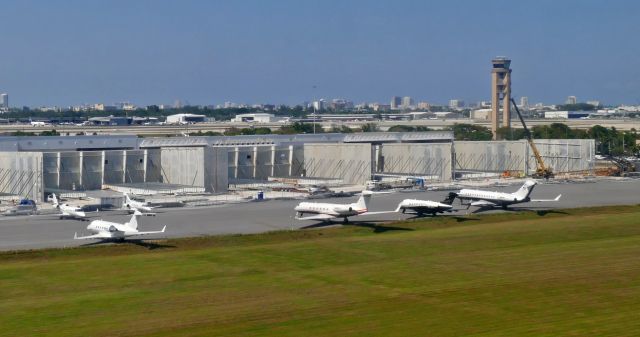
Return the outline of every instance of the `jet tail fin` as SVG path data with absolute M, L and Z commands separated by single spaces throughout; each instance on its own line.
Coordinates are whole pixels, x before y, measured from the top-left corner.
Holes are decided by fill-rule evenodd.
M 443 204 L 452 205 L 455 199 L 458 195 L 458 194 L 454 192 L 450 192 L 447 198 L 442 201 Z
M 360 197 L 356 203 L 355 206 L 359 209 L 363 209 L 368 210 L 369 208 L 369 203 L 371 199 L 371 197 L 373 193 L 372 191 L 364 190 L 363 190 Z
M 139 219 L 142 215 L 143 214 L 136 209 L 135 209 L 134 213 L 131 218 L 129 222 L 127 223 L 130 228 L 137 229 L 138 227 L 138 223 Z

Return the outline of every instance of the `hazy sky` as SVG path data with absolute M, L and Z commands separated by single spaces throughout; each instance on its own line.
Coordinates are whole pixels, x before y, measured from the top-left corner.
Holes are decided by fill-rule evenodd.
M 67 105 L 86 103 L 130 101 L 139 105 L 167 103 L 180 99 L 196 104 L 216 104 L 228 101 L 251 103 L 297 103 L 317 97 L 386 102 L 394 95 L 413 97 L 417 100 L 446 104 L 450 98 L 460 98 L 471 102 L 490 99 L 490 59 L 500 55 L 512 58 L 513 96 L 528 96 L 530 102 L 562 103 L 570 94 L 582 101 L 595 98 L 607 104 L 640 102 L 640 1 L 629 0 L 521 1 L 386 1 L 312 0 L 144 1 L 128 0 L 28 1 L 2 1 L 0 8 L 0 91 L 8 92 L 12 106 Z

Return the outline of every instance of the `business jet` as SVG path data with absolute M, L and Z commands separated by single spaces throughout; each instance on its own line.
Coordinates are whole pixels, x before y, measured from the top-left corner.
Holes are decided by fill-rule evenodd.
M 142 213 L 146 213 L 149 215 L 153 215 L 156 213 L 151 213 L 153 209 L 154 208 L 150 206 L 148 202 L 142 202 L 135 200 L 131 199 L 128 194 L 129 193 L 124 193 L 125 199 L 125 203 L 122 207 L 130 211 L 131 213 L 135 213 L 135 209 L 141 212 Z
M 415 213 L 420 217 L 426 214 L 430 214 L 434 216 L 438 213 L 450 212 L 454 211 L 453 206 L 450 204 L 426 200 L 406 199 L 400 202 L 395 212 L 402 212 L 403 214 L 408 210 L 409 210 Z
M 69 218 L 84 219 L 86 216 L 85 212 L 79 207 L 75 206 L 71 206 L 65 203 L 59 203 L 55 193 L 52 194 L 53 202 L 53 206 L 58 209 L 61 213 L 60 214 L 60 219 Z
M 361 194 L 360 198 L 355 203 L 347 204 L 322 203 L 310 202 L 302 202 L 293 209 L 297 212 L 295 220 L 317 220 L 327 222 L 334 219 L 343 218 L 343 223 L 348 223 L 348 217 L 362 215 L 367 215 L 391 213 L 395 211 L 369 212 L 368 207 L 373 192 L 365 190 Z M 304 214 L 314 214 L 310 216 L 304 217 Z
M 166 229 L 166 224 L 161 231 L 138 231 L 138 223 L 142 215 L 143 214 L 136 210 L 130 220 L 123 224 L 101 220 L 93 220 L 87 227 L 86 229 L 96 234 L 85 236 L 78 236 L 76 231 L 73 238 L 79 240 L 88 239 L 117 240 L 123 240 L 128 237 L 164 233 Z
M 561 194 L 554 199 L 531 199 L 530 195 L 537 183 L 532 180 L 527 180 L 515 193 L 494 192 L 481 190 L 463 189 L 456 193 L 452 191 L 449 195 L 448 201 L 452 201 L 456 198 L 460 199 L 463 205 L 465 200 L 469 202 L 467 206 L 475 206 L 483 208 L 488 207 L 501 207 L 505 210 L 509 205 L 530 202 L 556 202 L 560 200 Z

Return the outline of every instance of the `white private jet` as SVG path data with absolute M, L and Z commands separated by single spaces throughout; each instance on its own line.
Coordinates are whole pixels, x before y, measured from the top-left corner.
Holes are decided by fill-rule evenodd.
M 161 231 L 138 231 L 138 223 L 142 215 L 143 214 L 136 210 L 130 220 L 123 224 L 101 220 L 93 220 L 87 227 L 86 229 L 96 234 L 85 236 L 77 236 L 77 233 L 74 234 L 74 239 L 91 239 L 114 240 L 123 240 L 128 237 L 164 233 L 166 228 L 166 224 Z
M 399 204 L 395 211 L 404 213 L 408 210 L 415 212 L 419 217 L 423 216 L 425 214 L 430 214 L 434 216 L 438 213 L 450 212 L 454 211 L 453 206 L 449 204 L 427 200 L 406 199 L 399 203 Z
M 125 199 L 125 203 L 123 207 L 131 212 L 135 212 L 136 209 L 142 213 L 148 213 L 149 215 L 154 214 L 150 212 L 152 212 L 153 208 L 154 207 L 150 206 L 148 202 L 142 202 L 135 200 L 131 199 L 128 194 L 129 193 L 124 193 Z
M 57 198 L 55 193 L 52 194 L 53 202 L 53 206 L 61 211 L 60 219 L 69 218 L 84 219 L 86 216 L 85 212 L 79 207 L 75 206 L 71 206 L 65 203 L 60 204 Z
M 30 121 L 31 126 L 37 127 L 38 126 L 47 126 L 48 124 L 46 122 L 42 121 L 33 121 L 32 119 L 28 120 Z
M 361 194 L 360 198 L 355 203 L 347 204 L 322 203 L 310 202 L 302 202 L 293 209 L 297 212 L 295 220 L 310 220 L 329 221 L 334 219 L 343 218 L 344 223 L 348 223 L 348 217 L 352 216 L 363 215 L 383 214 L 396 212 L 394 211 L 368 212 L 368 206 L 373 192 L 365 190 Z M 303 217 L 305 213 L 312 214 L 311 216 Z
M 513 193 L 495 192 L 481 190 L 463 189 L 456 193 L 452 191 L 449 195 L 448 201 L 452 201 L 456 198 L 460 199 L 462 204 L 466 200 L 470 202 L 466 205 L 473 206 L 477 206 L 482 208 L 489 207 L 501 207 L 505 210 L 509 205 L 530 202 L 552 202 L 559 201 L 561 197 L 561 194 L 554 199 L 537 199 L 531 199 L 530 195 L 537 183 L 532 180 L 527 180 L 518 191 Z

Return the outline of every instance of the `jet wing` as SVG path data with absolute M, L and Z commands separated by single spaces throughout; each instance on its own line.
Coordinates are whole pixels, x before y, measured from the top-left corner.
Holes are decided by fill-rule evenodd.
M 563 194 L 561 194 L 556 197 L 557 198 L 551 199 L 533 199 L 529 201 L 531 202 L 554 202 L 559 201 L 562 195 Z
M 478 200 L 480 201 L 476 201 L 469 204 L 472 206 L 483 207 L 491 207 L 496 206 L 498 205 L 489 201 L 483 200 Z
M 80 240 L 89 239 L 101 239 L 110 238 L 110 236 L 100 233 L 92 235 L 84 236 L 77 236 L 77 233 L 74 234 L 74 239 Z
M 394 210 L 390 211 L 385 211 L 367 212 L 357 215 L 360 216 L 372 215 L 383 214 L 396 213 L 396 211 Z
M 316 214 L 316 215 L 305 217 L 297 217 L 294 219 L 299 220 L 327 220 L 334 219 L 337 217 L 332 215 L 326 214 Z
M 157 234 L 164 233 L 166 229 L 166 224 L 161 231 L 143 231 L 127 234 L 126 233 L 127 238 L 129 236 L 137 236 L 142 235 Z

